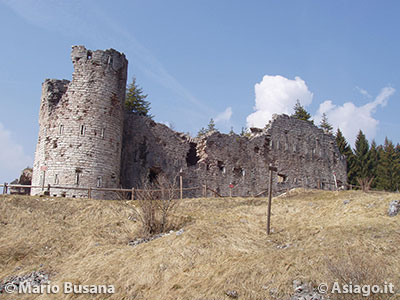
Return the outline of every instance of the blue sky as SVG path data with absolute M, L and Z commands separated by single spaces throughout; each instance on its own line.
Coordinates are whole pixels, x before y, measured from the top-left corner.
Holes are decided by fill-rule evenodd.
M 400 141 L 400 123 L 397 116 L 399 111 L 400 65 L 400 1 L 239 1 L 235 0 L 201 1 L 176 0 L 108 1 L 46 1 L 42 0 L 20 1 L 0 0 L 1 55 L 0 66 L 0 149 L 0 182 L 10 181 L 18 176 L 23 166 L 32 165 L 38 131 L 38 115 L 42 83 L 45 78 L 71 79 L 73 69 L 70 57 L 71 45 L 84 45 L 91 50 L 113 48 L 125 53 L 129 61 L 129 80 L 135 75 L 139 84 L 148 95 L 156 121 L 171 124 L 177 130 L 194 134 L 212 118 L 217 120 L 217 128 L 226 133 L 232 127 L 238 133 L 243 126 L 263 126 L 272 113 L 289 113 L 298 97 L 318 123 L 324 111 L 333 125 L 341 128 L 350 142 L 354 142 L 355 134 L 360 128 L 365 131 L 369 139 L 374 138 L 379 145 L 387 136 L 396 143 Z

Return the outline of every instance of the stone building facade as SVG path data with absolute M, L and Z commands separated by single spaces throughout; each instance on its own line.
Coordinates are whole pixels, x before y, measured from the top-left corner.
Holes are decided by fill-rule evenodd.
M 222 195 L 249 196 L 259 194 L 267 189 L 269 163 L 279 168 L 273 179 L 275 194 L 294 187 L 334 189 L 336 182 L 340 185 L 346 183 L 346 160 L 339 152 L 333 136 L 324 132 L 309 122 L 300 120 L 284 115 L 276 115 L 264 129 L 253 129 L 249 136 L 211 132 L 197 139 L 175 131 L 146 117 L 124 112 L 127 63 L 124 55 L 114 50 L 90 51 L 81 46 L 74 46 L 71 55 L 74 66 L 73 81 L 48 79 L 43 83 L 39 122 L 40 128 L 33 173 L 33 185 L 54 185 L 75 187 L 75 190 L 52 189 L 51 194 L 79 197 L 87 196 L 87 191 L 79 190 L 80 187 L 125 188 L 140 188 L 143 182 L 152 182 L 162 173 L 172 180 L 182 174 L 184 187 L 199 187 L 198 189 L 186 192 L 184 196 L 201 196 L 203 185 Z M 97 198 L 111 198 L 116 196 L 111 193 L 97 191 L 91 195 Z M 41 188 L 32 190 L 32 195 L 41 192 Z

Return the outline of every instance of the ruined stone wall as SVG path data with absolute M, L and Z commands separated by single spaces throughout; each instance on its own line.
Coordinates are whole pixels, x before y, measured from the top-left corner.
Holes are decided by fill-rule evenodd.
M 39 118 L 39 134 L 35 157 L 32 184 L 37 185 L 47 184 L 73 187 L 108 187 L 116 188 L 120 187 L 120 170 L 123 122 L 124 118 L 123 111 L 125 96 L 127 69 L 127 61 L 124 55 L 112 49 L 103 51 L 99 50 L 91 51 L 82 46 L 73 46 L 71 56 L 74 67 L 74 71 L 71 82 L 64 80 L 46 79 L 42 86 L 42 94 Z M 60 189 L 51 191 L 52 196 L 64 194 L 71 197 L 88 196 L 86 191 Z M 97 192 L 92 195 L 98 198 L 108 198 L 105 192 Z M 38 193 L 42 189 L 32 189 L 32 194 Z
M 275 194 L 297 187 L 333 189 L 335 185 L 333 173 L 337 177 L 339 184 L 347 182 L 345 158 L 340 155 L 333 136 L 325 133 L 309 122 L 282 115 L 276 115 L 264 129 L 254 129 L 250 137 L 212 132 L 197 139 L 175 131 L 146 117 L 124 112 L 124 106 L 127 70 L 127 61 L 124 55 L 112 49 L 91 51 L 82 46 L 73 46 L 71 55 L 74 68 L 72 81 L 64 80 L 46 79 L 42 86 L 42 94 L 39 118 L 39 136 L 35 156 L 32 184 L 48 186 L 47 184 L 77 188 L 82 187 L 123 188 L 142 187 L 145 182 L 154 182 L 160 174 L 165 174 L 171 181 L 176 180 L 182 170 L 184 187 L 200 187 L 195 191 L 185 192 L 185 196 L 201 196 L 203 184 L 222 195 L 251 196 L 266 191 L 269 177 L 268 165 L 272 164 L 278 168 L 273 180 Z M 78 197 L 87 196 L 87 191 L 61 189 L 51 189 L 51 194 Z M 115 198 L 115 194 L 104 192 L 92 192 L 94 198 Z M 36 187 L 31 193 L 38 193 L 42 190 Z
M 330 134 L 325 134 L 322 129 L 318 128 L 309 122 L 284 115 L 276 115 L 266 128 L 265 133 L 271 137 L 270 145 L 271 157 L 272 163 L 278 167 L 278 174 L 284 175 L 275 177 L 277 180 L 277 190 L 283 190 L 297 186 L 312 188 L 334 189 L 335 185 L 334 178 L 335 173 L 339 186 L 347 182 L 346 161 L 344 157 L 340 154 L 334 136 Z
M 189 139 L 186 135 L 174 131 L 162 124 L 157 123 L 149 118 L 132 113 L 127 113 L 124 124 L 124 133 L 122 154 L 121 177 L 121 182 L 124 188 L 138 188 L 142 186 L 144 182 L 152 181 L 158 175 L 162 173 L 166 175 L 172 180 L 176 179 L 179 174 L 180 169 L 186 167 L 186 155 L 190 148 Z
M 205 184 L 210 188 L 223 195 L 229 195 L 229 185 L 233 184 L 232 194 L 239 196 L 251 196 L 266 190 L 269 176 L 268 167 L 271 162 L 279 171 L 273 176 L 274 193 L 277 194 L 295 187 L 334 189 L 335 185 L 333 173 L 335 173 L 340 185 L 346 182 L 346 163 L 344 158 L 340 155 L 333 136 L 328 134 L 307 121 L 303 121 L 284 115 L 274 116 L 273 120 L 263 129 L 257 130 L 247 138 L 234 134 L 228 135 L 217 132 L 213 132 L 196 139 L 174 131 L 145 117 L 130 114 L 126 116 L 124 130 L 121 176 L 123 186 L 127 188 L 141 186 L 143 178 L 149 180 L 158 174 L 164 173 L 170 178 L 176 178 L 182 168 L 185 187 L 201 186 Z M 186 196 L 202 196 L 201 188 L 195 192 L 187 192 Z

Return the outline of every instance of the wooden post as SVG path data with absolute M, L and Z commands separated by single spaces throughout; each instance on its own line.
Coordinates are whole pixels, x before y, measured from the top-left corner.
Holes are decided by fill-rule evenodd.
M 88 199 L 91 199 L 92 198 L 91 193 L 92 195 L 92 189 L 90 186 L 88 189 Z
M 334 171 L 333 175 L 335 184 L 336 192 L 338 190 L 338 186 L 337 181 L 336 174 Z
M 46 172 L 48 169 L 48 167 L 46 166 L 41 166 L 40 170 L 43 171 L 43 176 L 42 187 L 42 191 L 44 191 L 45 181 Z
M 277 168 L 272 166 L 272 164 L 270 164 L 269 167 L 269 182 L 268 199 L 268 203 L 267 222 L 267 233 L 269 236 L 270 232 L 270 221 L 271 213 L 272 195 L 272 179 L 273 171 L 277 172 Z
M 131 195 L 131 200 L 134 200 L 135 198 L 135 188 L 132 188 Z
M 182 201 L 183 197 L 183 176 L 182 178 L 183 172 L 181 167 L 179 174 L 180 180 L 180 198 Z
M 180 198 L 182 201 L 183 197 L 183 179 L 181 175 L 180 177 Z
M 43 176 L 42 187 L 42 191 L 44 191 L 45 179 L 46 171 L 43 171 Z
M 47 192 L 50 197 L 50 184 L 48 184 L 47 188 Z
M 7 194 L 7 184 L 5 181 L 3 188 L 3 194 Z

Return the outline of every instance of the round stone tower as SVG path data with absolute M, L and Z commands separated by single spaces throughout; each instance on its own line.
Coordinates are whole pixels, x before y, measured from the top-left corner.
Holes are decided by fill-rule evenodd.
M 39 136 L 35 156 L 33 172 L 32 185 L 42 186 L 46 191 L 48 185 L 66 187 L 73 187 L 77 189 L 51 188 L 50 195 L 74 197 L 87 197 L 87 191 L 78 189 L 84 187 L 115 188 L 120 188 L 120 167 L 125 95 L 127 74 L 127 61 L 124 55 L 112 49 L 91 51 L 82 46 L 73 46 L 71 54 L 74 70 L 71 82 L 63 80 L 46 79 L 42 86 L 42 94 L 39 118 Z M 94 191 L 91 197 L 98 198 L 108 198 L 112 195 L 106 192 Z M 41 192 L 43 188 L 33 188 L 31 195 Z

